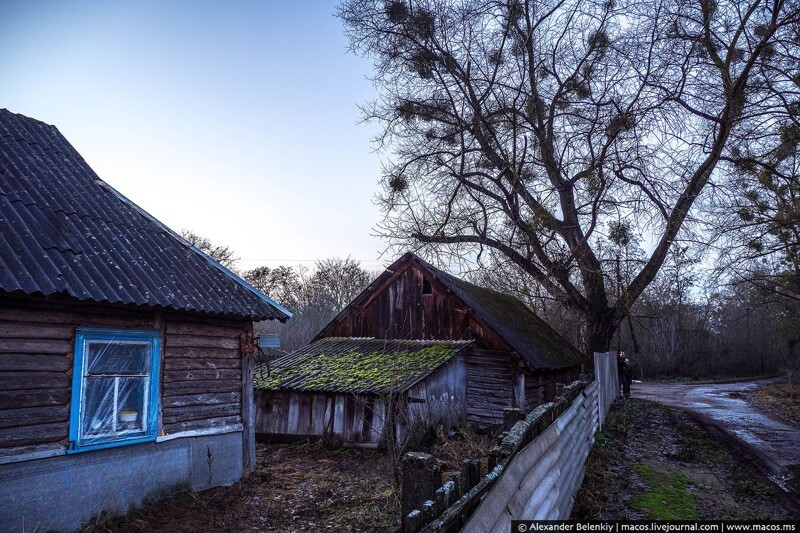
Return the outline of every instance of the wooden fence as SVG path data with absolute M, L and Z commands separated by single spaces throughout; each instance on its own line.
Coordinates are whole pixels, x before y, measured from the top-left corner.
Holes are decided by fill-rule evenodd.
M 436 491 L 430 500 L 404 517 L 403 529 L 408 532 L 477 531 L 509 530 L 512 519 L 565 519 L 569 517 L 575 492 L 582 482 L 585 462 L 597 431 L 619 389 L 614 353 L 595 354 L 595 375 L 590 384 L 586 378 L 559 388 L 557 397 L 551 402 L 538 406 L 510 429 L 504 439 L 490 451 L 488 474 L 481 476 L 480 462 L 465 460 L 462 473 Z

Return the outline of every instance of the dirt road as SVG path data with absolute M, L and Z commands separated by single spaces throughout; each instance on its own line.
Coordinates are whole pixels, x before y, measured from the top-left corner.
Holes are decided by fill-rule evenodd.
M 651 383 L 633 383 L 632 396 L 657 402 L 691 411 L 738 441 L 760 459 L 771 479 L 785 490 L 800 492 L 800 429 L 772 419 L 759 412 L 742 398 L 744 393 L 757 387 L 757 382 L 745 382 L 722 384 L 698 384 Z

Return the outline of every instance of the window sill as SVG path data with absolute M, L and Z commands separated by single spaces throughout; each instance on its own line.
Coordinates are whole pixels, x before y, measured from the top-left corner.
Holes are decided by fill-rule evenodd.
M 103 449 L 120 447 L 148 442 L 155 442 L 156 438 L 153 436 L 147 436 L 145 437 L 141 437 L 130 439 L 110 441 L 100 443 L 83 445 L 73 448 L 67 448 L 67 454 L 73 454 L 99 450 Z

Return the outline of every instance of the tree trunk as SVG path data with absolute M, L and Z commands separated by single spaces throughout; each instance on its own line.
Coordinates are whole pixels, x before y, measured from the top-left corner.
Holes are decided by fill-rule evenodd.
M 618 321 L 614 321 L 614 312 L 610 309 L 607 308 L 593 311 L 583 320 L 583 329 L 580 348 L 583 353 L 587 361 L 593 361 L 593 354 L 596 352 L 607 352 L 610 348 L 614 334 L 618 326 Z

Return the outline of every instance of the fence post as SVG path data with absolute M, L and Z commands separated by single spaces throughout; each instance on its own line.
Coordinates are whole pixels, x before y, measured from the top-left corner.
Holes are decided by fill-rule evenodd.
M 403 457 L 401 465 L 402 471 L 402 481 L 401 500 L 402 516 L 406 517 L 414 510 L 423 510 L 423 506 L 426 501 L 434 499 L 436 490 L 442 485 L 441 469 L 436 459 L 429 454 L 414 452 L 408 452 Z
M 517 408 L 503 408 L 503 431 L 508 431 L 520 420 L 524 419 L 525 415 L 521 409 Z

